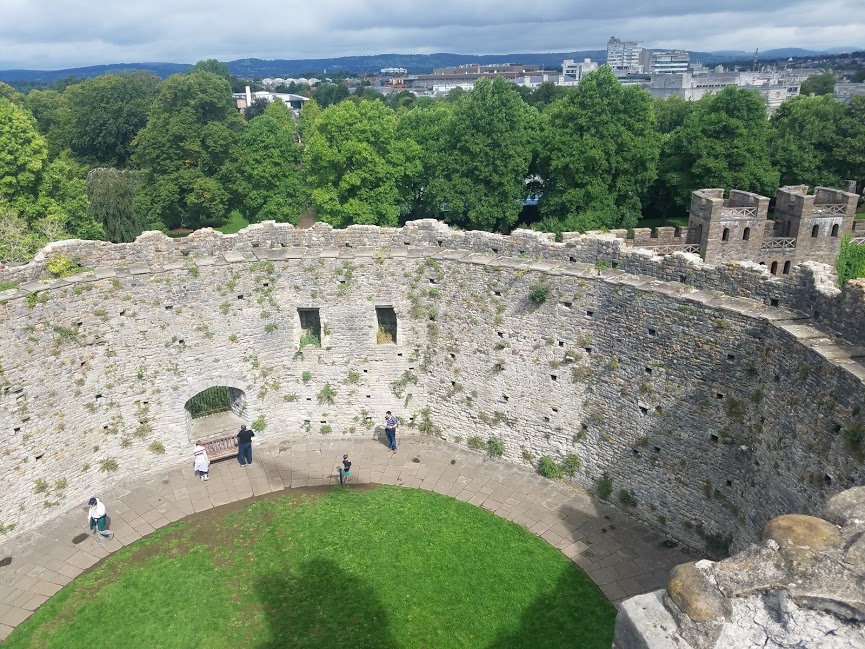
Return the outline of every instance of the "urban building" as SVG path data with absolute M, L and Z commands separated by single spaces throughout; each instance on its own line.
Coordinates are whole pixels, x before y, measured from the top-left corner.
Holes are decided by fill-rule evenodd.
M 380 69 L 380 73 L 384 75 L 403 76 L 407 74 L 407 69 L 399 67 L 388 67 Z
M 621 70 L 638 72 L 642 71 L 640 60 L 641 54 L 643 47 L 642 41 L 622 41 L 615 37 L 611 37 L 607 46 L 607 65 L 616 70 Z
M 572 59 L 564 60 L 562 64 L 562 73 L 558 83 L 560 85 L 575 85 L 579 83 L 584 75 L 598 69 L 598 62 L 592 62 L 590 58 L 586 58 L 580 62 L 576 62 Z
M 283 101 L 284 104 L 295 113 L 299 112 L 305 102 L 309 101 L 309 98 L 301 95 L 286 93 L 278 93 L 267 91 L 252 91 L 248 85 L 244 93 L 233 93 L 236 109 L 241 113 L 254 102 L 257 100 L 264 100 L 269 102 L 277 100 Z
M 775 110 L 782 102 L 799 95 L 801 82 L 797 77 L 781 72 L 698 72 L 691 71 L 683 73 L 656 73 L 651 75 L 650 82 L 646 87 L 655 97 L 664 98 L 672 96 L 680 96 L 687 100 L 698 100 L 707 94 L 718 92 L 728 86 L 747 88 L 759 93 L 767 103 L 770 111 Z
M 475 64 L 469 64 L 455 67 L 437 68 L 430 74 L 418 75 L 413 84 L 418 87 L 424 87 L 438 94 L 445 94 L 458 87 L 468 90 L 472 89 L 477 80 L 483 78 L 493 79 L 497 77 L 501 77 L 516 83 L 520 80 L 521 85 L 533 86 L 530 84 L 540 85 L 544 80 L 557 82 L 559 75 L 558 71 L 549 71 L 541 70 L 537 65 L 520 65 L 508 63 L 487 65 Z
M 640 64 L 643 72 L 652 74 L 669 73 L 683 73 L 688 72 L 690 63 L 689 52 L 682 50 L 676 50 L 672 51 L 643 49 L 640 55 Z
M 835 85 L 833 93 L 834 98 L 845 103 L 849 103 L 855 96 L 865 96 L 865 83 L 844 83 L 840 82 Z

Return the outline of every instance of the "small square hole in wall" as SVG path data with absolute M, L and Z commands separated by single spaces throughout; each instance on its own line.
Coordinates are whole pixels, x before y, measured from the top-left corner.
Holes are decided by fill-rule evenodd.
M 500 338 L 504 338 L 504 336 L 503 332 L 499 332 L 501 331 L 497 332 L 497 334 Z
M 648 414 L 648 408 L 643 406 L 641 406 L 639 407 L 641 414 L 645 415 Z
M 719 440 L 719 439 L 718 435 L 714 434 L 710 434 L 710 443 L 714 444 L 718 444 Z
M 683 284 L 687 283 L 686 282 L 686 276 L 684 275 L 679 275 L 679 282 Z
M 437 284 L 437 280 L 434 278 L 428 278 L 429 283 L 435 285 L 433 284 Z
M 253 242 L 252 244 L 252 248 L 255 249 L 259 248 L 260 246 L 260 242 Z
M 125 316 L 125 310 L 121 310 L 119 313 L 120 316 Z
M 775 374 L 774 377 L 774 381 L 776 382 L 780 382 L 781 378 L 779 374 Z
M 569 256 L 569 261 L 573 263 L 577 261 L 576 257 L 572 256 Z
M 311 402 L 312 400 L 312 398 L 311 397 L 307 397 L 306 400 Z
M 370 399 L 371 397 L 371 395 L 365 395 L 367 399 Z
M 619 263 L 615 261 L 613 261 L 611 265 L 611 266 L 613 269 L 617 269 L 619 267 Z
M 728 487 L 732 487 L 733 483 L 732 480 L 728 480 L 730 479 L 726 480 L 726 484 Z
M 505 394 L 503 394 L 502 397 L 505 402 L 508 402 L 509 400 L 509 396 Z
M 303 426 L 306 427 L 312 426 L 311 425 L 311 420 L 304 420 L 303 422 Z
M 732 362 L 736 360 L 736 358 L 735 354 L 729 353 L 727 355 L 727 360 Z
M 41 460 L 44 456 L 44 453 L 37 455 L 33 458 L 37 461 Z
M 567 309 L 571 309 L 573 303 L 571 302 L 565 301 L 560 303 L 563 308 Z
M 270 286 L 269 282 L 265 282 L 261 285 L 264 287 L 268 287 Z
M 403 353 L 397 353 L 397 354 L 398 357 L 402 357 L 403 355 Z
M 559 340 L 558 342 L 558 346 L 560 347 L 564 347 L 565 345 L 564 341 Z
M 559 412 L 558 408 L 553 407 L 552 410 L 553 413 L 557 413 Z
M 455 353 L 450 353 L 450 357 L 455 360 L 456 358 L 456 357 Z
M 779 300 L 776 298 L 771 298 L 770 301 L 770 306 L 774 307 L 778 307 L 779 305 Z
M 365 374 L 369 372 L 368 371 L 367 369 L 363 369 L 363 373 Z
M 497 254 L 498 253 L 498 249 L 496 248 L 491 248 L 491 252 L 495 254 Z
M 824 478 L 824 485 L 828 487 L 832 485 L 833 480 L 831 476 L 825 473 Z
M 102 394 L 100 393 L 95 395 L 95 399 L 97 399 L 97 400 L 102 398 Z
M 649 367 L 645 367 L 645 373 L 651 375 L 653 372 L 653 368 Z
M 547 424 L 548 423 L 550 422 L 550 418 L 548 416 L 544 416 L 544 420 Z
M 716 399 L 720 399 L 718 400 L 724 399 L 724 395 L 721 393 L 716 393 Z
M 653 448 L 653 452 L 655 453 L 659 453 L 661 452 L 661 448 L 657 446 L 654 446 Z
M 83 325 L 83 321 L 80 321 L 76 323 L 76 325 L 77 327 L 81 327 Z
M 551 374 L 550 376 L 552 381 L 557 381 L 557 375 Z
M 179 344 L 177 345 L 185 345 L 185 340 L 183 339 L 178 339 L 177 343 Z
M 344 244 L 346 248 L 352 248 L 352 244 L 349 242 L 347 242 Z
M 437 240 L 437 245 L 440 247 L 442 247 L 443 244 L 443 240 Z
M 831 425 L 831 429 L 833 433 L 840 433 L 842 429 L 842 425 L 837 422 L 833 421 Z
M 593 350 L 593 348 L 591 347 L 585 347 L 584 349 L 587 354 L 591 354 Z
M 586 312 L 586 316 L 589 317 L 593 317 L 594 313 L 594 311 L 592 310 L 587 310 Z
M 493 290 L 492 292 L 494 296 L 500 297 L 502 295 L 501 291 L 497 290 Z
M 173 310 L 173 305 L 165 305 L 165 310 L 169 311 Z
M 655 336 L 657 332 L 656 331 L 654 328 L 648 328 L 648 334 L 651 336 Z
M 639 450 L 635 448 L 632 448 L 632 453 L 634 456 L 638 456 L 639 454 Z
M 239 294 L 238 296 L 237 294 L 237 300 L 242 300 L 244 299 L 244 295 L 243 294 Z
M 15 427 L 14 429 L 13 427 L 13 432 L 16 433 L 20 432 L 21 430 L 21 428 L 19 427 Z

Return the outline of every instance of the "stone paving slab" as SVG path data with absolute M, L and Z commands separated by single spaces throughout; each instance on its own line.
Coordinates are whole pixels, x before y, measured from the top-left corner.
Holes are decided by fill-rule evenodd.
M 110 554 L 168 524 L 189 515 L 240 500 L 296 487 L 338 484 L 338 468 L 343 453 L 349 453 L 353 462 L 353 483 L 380 483 L 434 491 L 483 508 L 524 527 L 545 540 L 582 568 L 617 607 L 623 599 L 664 587 L 671 567 L 695 558 L 687 549 L 666 547 L 662 536 L 575 487 L 546 480 L 527 467 L 492 460 L 482 454 L 427 438 L 403 436 L 395 454 L 377 439 L 295 439 L 254 447 L 254 465 L 242 468 L 233 458 L 212 464 L 209 481 L 202 481 L 193 474 L 191 458 L 156 474 L 131 479 L 126 485 L 98 495 L 106 503 L 114 539 L 101 542 L 87 532 L 86 507 L 78 506 L 42 526 L 0 544 L 0 558 L 12 557 L 11 565 L 0 568 L 0 642 L 59 589 Z

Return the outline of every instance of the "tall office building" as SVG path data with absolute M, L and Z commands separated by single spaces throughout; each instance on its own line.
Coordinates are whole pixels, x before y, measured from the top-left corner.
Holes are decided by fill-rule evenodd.
M 641 72 L 640 60 L 640 56 L 643 49 L 641 41 L 622 41 L 615 37 L 611 37 L 607 46 L 607 64 L 615 70 L 622 70 L 632 72 Z
M 688 71 L 689 67 L 689 52 L 682 50 L 669 51 L 665 50 L 653 50 L 645 49 L 641 51 L 640 61 L 643 72 L 648 74 L 667 73 L 684 73 Z

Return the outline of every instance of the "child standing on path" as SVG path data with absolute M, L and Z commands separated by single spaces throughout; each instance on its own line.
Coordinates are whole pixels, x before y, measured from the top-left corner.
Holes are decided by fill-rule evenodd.
M 202 481 L 206 481 L 209 480 L 209 461 L 206 450 L 201 444 L 201 441 L 197 441 L 193 451 L 194 455 L 194 468 L 198 473 Z
M 344 454 L 342 463 L 343 465 L 343 476 L 346 483 L 350 481 L 350 473 L 351 463 L 348 458 L 348 454 Z

